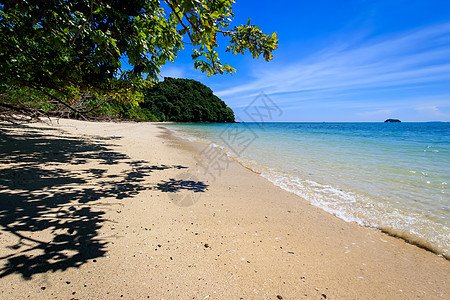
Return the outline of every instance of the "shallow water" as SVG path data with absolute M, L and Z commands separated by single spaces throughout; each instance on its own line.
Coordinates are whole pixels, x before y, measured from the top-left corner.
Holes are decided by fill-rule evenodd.
M 374 227 L 429 249 L 450 258 L 450 198 L 449 194 L 450 172 L 450 123 L 237 123 L 235 124 L 171 124 L 166 127 L 187 138 L 200 140 L 222 148 L 231 156 L 277 185 L 308 200 L 313 204 L 347 221 L 353 221 L 365 226 Z

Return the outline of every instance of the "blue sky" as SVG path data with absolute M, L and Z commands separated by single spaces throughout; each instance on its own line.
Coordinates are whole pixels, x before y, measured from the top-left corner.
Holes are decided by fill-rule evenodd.
M 236 16 L 233 24 L 238 25 L 246 22 L 249 17 L 267 33 L 276 31 L 279 39 L 279 48 L 274 53 L 274 60 L 268 63 L 261 59 L 255 60 L 249 55 L 232 55 L 224 52 L 227 43 L 219 45 L 222 61 L 227 62 L 238 70 L 234 75 L 218 75 L 209 77 L 194 69 L 189 50 L 181 54 L 173 64 L 167 64 L 162 71 L 163 76 L 190 78 L 206 84 L 244 120 L 249 120 L 242 111 L 261 92 L 265 93 L 284 113 L 273 121 L 382 121 L 388 118 L 398 118 L 404 121 L 450 121 L 450 1 L 426 0 L 355 0 L 343 1 L 319 0 L 311 1 L 265 0 L 261 1 L 237 0 L 233 7 Z

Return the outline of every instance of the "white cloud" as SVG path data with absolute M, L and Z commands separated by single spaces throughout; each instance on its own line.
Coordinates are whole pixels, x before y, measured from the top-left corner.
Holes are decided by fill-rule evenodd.
M 378 110 L 361 112 L 357 113 L 357 116 L 365 118 L 377 118 L 379 119 L 385 117 L 389 117 L 393 115 L 394 111 L 395 110 L 389 109 L 382 109 Z
M 426 114 L 427 115 L 432 117 L 443 118 L 449 118 L 449 115 L 444 113 L 440 111 L 439 107 L 435 105 L 427 105 L 423 106 L 420 106 L 415 108 L 415 110 Z
M 442 82 L 447 81 L 450 87 L 450 22 L 440 25 L 393 36 L 389 36 L 375 40 L 370 40 L 356 47 L 347 45 L 343 41 L 342 46 L 326 49 L 311 57 L 294 61 L 288 65 L 271 65 L 253 71 L 253 79 L 241 85 L 228 89 L 216 92 L 219 97 L 225 97 L 238 106 L 242 104 L 242 100 L 263 91 L 267 94 L 272 95 L 277 94 L 277 98 L 299 100 L 328 98 L 333 95 L 351 93 L 364 93 L 378 89 L 397 89 L 407 86 L 415 87 L 438 83 L 438 85 L 446 87 Z M 290 93 L 288 97 L 283 94 Z M 447 86 L 447 94 L 450 91 Z
M 185 71 L 183 68 L 179 67 L 172 66 L 168 65 L 162 66 L 160 78 L 161 77 L 165 77 L 180 78 L 185 77 Z

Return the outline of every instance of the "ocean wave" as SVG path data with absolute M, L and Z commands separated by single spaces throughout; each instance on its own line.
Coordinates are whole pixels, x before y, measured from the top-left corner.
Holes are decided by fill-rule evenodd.
M 428 220 L 424 214 L 412 213 L 408 215 L 405 210 L 401 210 L 390 205 L 370 198 L 329 185 L 321 184 L 311 180 L 303 180 L 297 177 L 268 169 L 260 175 L 277 186 L 287 191 L 295 194 L 308 201 L 313 205 L 322 209 L 347 222 L 354 222 L 360 225 L 380 230 L 390 235 L 401 238 L 410 243 L 424 248 L 450 259 L 450 241 L 449 228 Z
M 444 196 L 429 198 L 425 196 L 439 188 L 440 195 L 446 194 L 445 189 L 447 182 L 441 167 L 434 169 L 419 163 L 409 165 L 404 161 L 410 157 L 415 159 L 415 153 L 405 157 L 403 152 L 389 153 L 386 159 L 377 157 L 386 152 L 376 152 L 378 143 L 373 143 L 373 148 L 362 147 L 368 151 L 373 151 L 364 155 L 365 159 L 360 166 L 353 153 L 349 156 L 323 156 L 324 151 L 331 151 L 330 147 L 321 148 L 322 144 L 313 146 L 302 141 L 300 151 L 293 148 L 296 142 L 290 139 L 288 144 L 277 143 L 285 152 L 280 156 L 280 149 L 274 150 L 272 146 L 277 140 L 278 135 L 267 135 L 266 140 L 263 136 L 240 156 L 223 146 L 214 134 L 219 135 L 222 128 L 209 128 L 210 132 L 205 133 L 200 128 L 193 131 L 181 129 L 176 134 L 191 141 L 201 141 L 210 146 L 220 148 L 229 156 L 247 168 L 260 175 L 275 185 L 299 196 L 316 206 L 348 222 L 354 222 L 360 225 L 376 229 L 424 248 L 450 259 L 450 240 L 449 219 L 440 207 L 446 207 L 447 201 Z M 377 160 L 390 161 L 398 158 L 403 168 L 394 168 Z M 299 156 L 308 158 L 307 165 L 298 159 L 297 164 L 304 167 L 298 168 L 291 163 Z M 345 149 L 340 152 L 338 146 L 342 148 L 343 144 L 337 144 L 331 149 L 338 149 L 337 154 L 346 155 Z M 332 174 L 323 172 L 327 166 L 324 161 L 332 166 Z M 310 173 L 319 174 L 319 176 L 302 176 Z M 372 175 L 365 179 L 361 175 Z M 341 143 L 339 138 L 335 143 Z M 309 148 L 319 148 L 313 151 Z

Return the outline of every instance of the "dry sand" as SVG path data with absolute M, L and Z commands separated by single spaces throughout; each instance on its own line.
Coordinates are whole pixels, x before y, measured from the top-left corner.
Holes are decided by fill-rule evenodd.
M 273 185 L 261 177 L 233 162 L 216 177 L 204 173 L 199 163 L 205 155 L 199 153 L 205 146 L 177 139 L 156 125 L 139 123 L 94 123 L 60 119 L 52 125 L 34 124 L 19 126 L 0 124 L 1 153 L 0 162 L 0 299 L 241 299 L 413 299 L 449 299 L 450 261 L 380 232 L 343 221 L 311 205 L 306 201 Z

